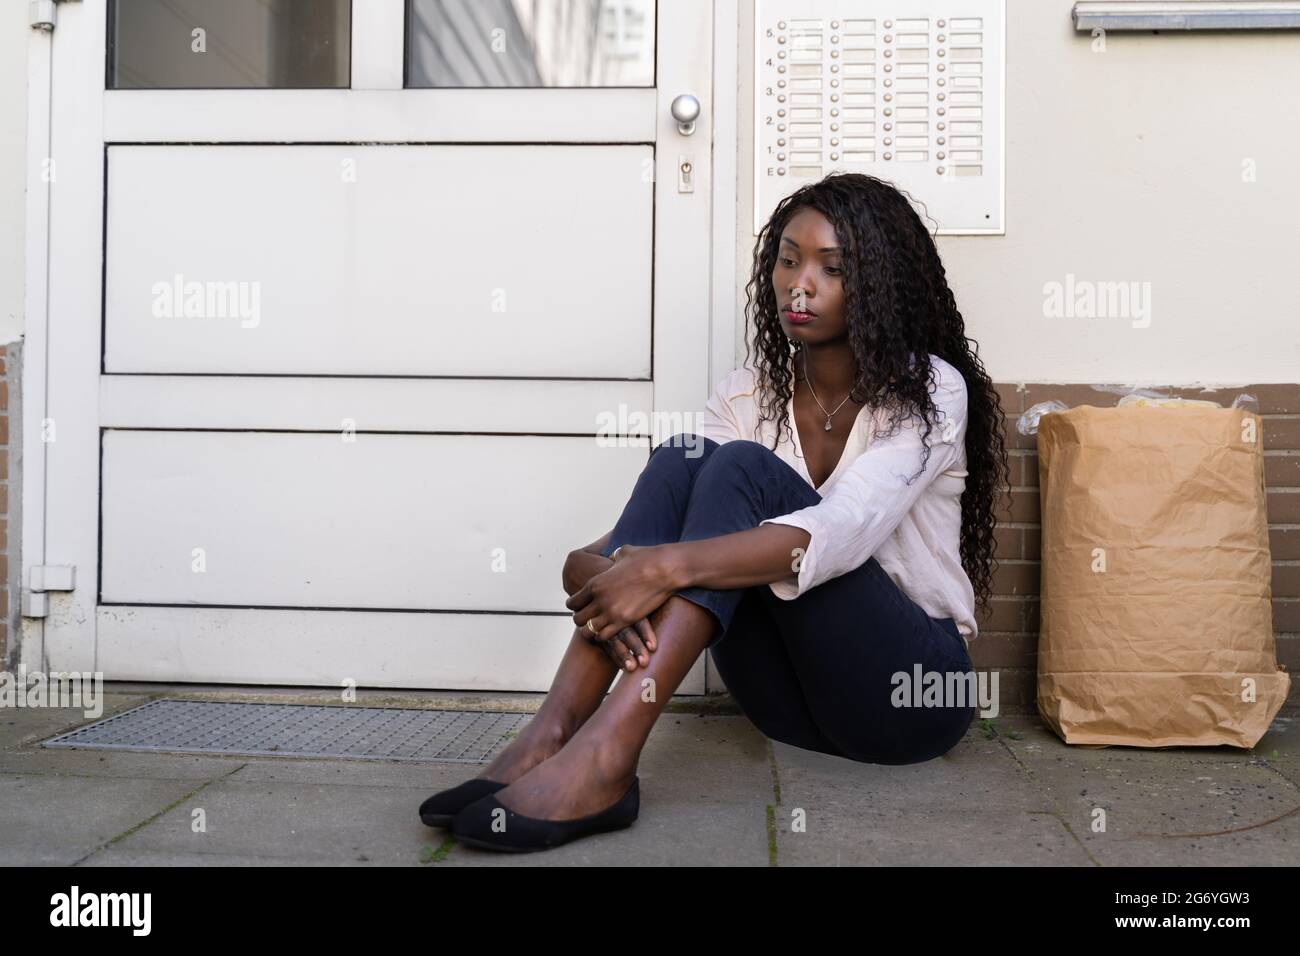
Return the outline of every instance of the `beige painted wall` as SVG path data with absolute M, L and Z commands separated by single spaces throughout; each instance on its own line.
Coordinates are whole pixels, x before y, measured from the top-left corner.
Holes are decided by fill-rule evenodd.
M 1103 52 L 1094 52 L 1092 36 L 1073 32 L 1070 0 L 1008 0 L 1006 236 L 939 237 L 939 247 L 960 307 L 994 380 L 1186 385 L 1300 381 L 1300 237 L 1300 32 L 1109 34 Z M 740 1 L 738 316 L 743 314 L 744 286 L 753 252 L 752 58 L 753 0 Z M 1045 283 L 1066 283 L 1069 273 L 1078 281 L 1149 283 L 1149 318 L 1045 317 Z M 1255 182 L 1242 175 L 1253 162 Z
M 0 343 L 12 342 L 21 337 L 23 308 L 25 180 L 26 68 L 29 29 L 27 2 L 0 3 L 0 90 L 4 91 L 0 99 Z

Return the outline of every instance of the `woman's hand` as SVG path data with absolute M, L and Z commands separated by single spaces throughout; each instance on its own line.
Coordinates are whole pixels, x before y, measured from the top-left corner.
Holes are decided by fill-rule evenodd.
M 580 629 L 590 644 L 603 650 L 612 662 L 621 670 L 633 671 L 639 666 L 648 666 L 650 654 L 654 651 L 657 639 L 647 618 L 641 618 L 634 626 L 625 628 L 612 638 L 602 639 L 591 633 L 585 627 Z
M 671 567 L 661 546 L 645 546 L 623 545 L 613 566 L 591 578 L 566 601 L 566 606 L 575 611 L 574 624 L 592 632 L 587 622 L 593 622 L 593 636 L 605 639 L 612 637 L 644 618 L 663 604 L 676 590 Z
M 641 618 L 633 626 L 624 628 L 612 637 L 605 639 L 599 638 L 587 628 L 581 628 L 589 643 L 601 649 L 620 670 L 635 670 L 638 665 L 647 666 L 649 662 L 649 655 L 656 649 L 657 639 L 647 618 Z M 562 582 L 567 594 L 572 595 L 596 575 L 609 569 L 615 562 L 604 555 L 583 549 L 578 549 L 568 554 L 562 573 Z

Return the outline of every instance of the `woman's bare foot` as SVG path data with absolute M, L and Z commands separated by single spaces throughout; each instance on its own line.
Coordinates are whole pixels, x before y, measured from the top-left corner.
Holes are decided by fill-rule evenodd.
M 506 780 L 508 784 L 492 795 L 498 803 L 517 814 L 538 819 L 556 821 L 572 820 L 605 811 L 625 795 L 635 779 L 640 754 L 660 713 L 703 650 L 717 622 L 710 611 L 676 594 L 652 614 L 651 622 L 659 641 L 646 672 L 640 680 L 629 680 L 624 673 L 604 697 L 582 720 L 569 723 L 577 728 L 559 750 L 519 775 Z M 580 637 L 569 650 L 587 660 L 588 647 Z M 600 680 L 613 679 L 613 671 L 600 671 Z M 556 703 L 571 698 L 555 697 Z M 649 687 L 655 692 L 645 697 Z
M 539 714 L 530 721 L 506 747 L 478 776 L 495 781 L 510 783 L 555 754 L 564 746 L 570 735 L 543 715 Z
M 635 777 L 636 763 L 633 748 L 621 745 L 607 734 L 593 734 L 580 731 L 554 755 L 518 776 L 511 784 L 493 795 L 504 807 L 530 817 L 551 820 L 571 820 L 599 812 L 616 803 L 627 791 Z
M 619 669 L 603 652 L 587 642 L 584 629 L 575 627 L 570 642 L 551 688 L 538 712 L 496 758 L 477 777 L 509 784 L 556 753 L 574 736 L 601 704 Z

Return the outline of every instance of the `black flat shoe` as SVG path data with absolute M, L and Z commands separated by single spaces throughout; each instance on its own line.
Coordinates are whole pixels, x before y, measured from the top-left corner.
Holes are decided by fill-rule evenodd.
M 527 852 L 555 847 L 587 835 L 627 828 L 636 820 L 639 812 L 639 777 L 635 778 L 622 798 L 611 806 L 597 813 L 571 820 L 550 820 L 528 817 L 505 807 L 491 794 L 467 806 L 455 816 L 451 827 L 452 833 L 458 841 L 481 848 L 509 852 Z M 504 818 L 504 829 L 500 832 L 493 831 L 493 821 Z
M 442 791 L 426 799 L 419 808 L 420 820 L 427 825 L 434 827 L 449 827 L 457 813 L 469 805 L 507 786 L 507 784 L 482 778 L 473 778 L 453 788 Z

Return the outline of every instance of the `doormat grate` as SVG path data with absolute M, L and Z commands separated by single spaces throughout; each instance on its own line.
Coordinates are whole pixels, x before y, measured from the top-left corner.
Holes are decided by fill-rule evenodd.
M 434 710 L 333 705 L 316 705 L 159 699 L 47 740 L 41 745 L 52 747 L 264 756 L 323 757 L 428 762 L 485 763 L 533 716 L 526 713 Z

